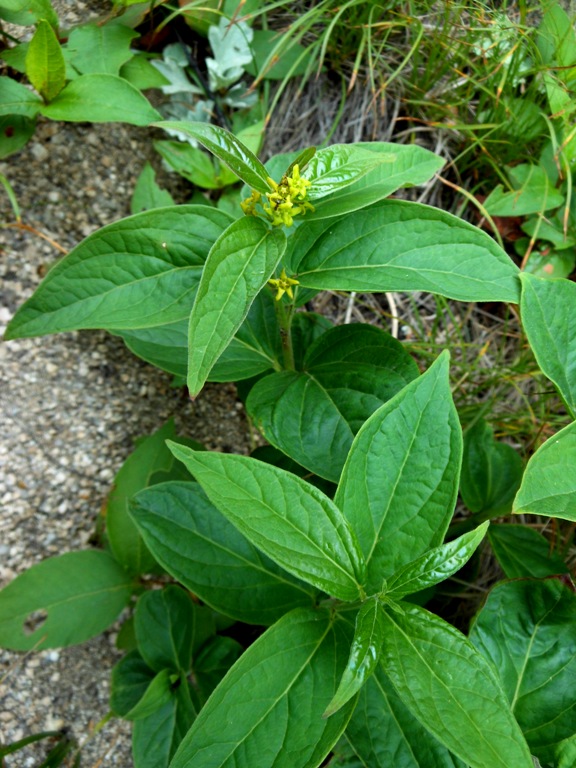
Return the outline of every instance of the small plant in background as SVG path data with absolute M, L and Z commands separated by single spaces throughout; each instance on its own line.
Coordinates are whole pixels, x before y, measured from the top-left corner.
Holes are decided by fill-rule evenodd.
M 251 457 L 209 453 L 176 438 L 170 424 L 140 445 L 119 474 L 102 523 L 107 550 L 65 554 L 30 569 L 0 593 L 0 642 L 17 649 L 77 643 L 101 631 L 136 597 L 133 617 L 121 632 L 121 645 L 129 652 L 113 671 L 112 712 L 132 720 L 135 766 L 256 766 L 385 765 L 401 756 L 404 765 L 531 768 L 534 754 L 543 766 L 569 766 L 575 738 L 576 601 L 561 554 L 549 555 L 545 538 L 521 526 L 495 524 L 489 539 L 506 575 L 530 579 L 499 584 L 475 620 L 469 637 L 422 605 L 441 592 L 440 584 L 471 563 L 492 519 L 512 511 L 573 520 L 576 495 L 574 421 L 541 446 L 524 471 L 514 450 L 495 441 L 489 427 L 479 419 L 463 436 L 450 390 L 448 354 L 442 353 L 422 374 L 405 346 L 382 330 L 366 324 L 334 326 L 303 307 L 319 291 L 430 291 L 460 301 L 519 302 L 528 338 L 542 371 L 557 385 L 570 419 L 574 417 L 576 329 L 571 319 L 574 285 L 523 274 L 486 233 L 436 208 L 387 197 L 403 186 L 425 183 L 443 162 L 423 148 L 376 142 L 333 146 L 274 157 L 265 165 L 233 134 L 205 122 L 158 122 L 197 141 L 231 169 L 247 186 L 234 215 L 209 205 L 172 206 L 138 213 L 90 236 L 55 266 L 8 326 L 8 339 L 96 326 L 118 334 L 137 355 L 182 378 L 195 397 L 207 381 L 239 381 L 249 415 L 271 445 Z M 451 524 L 459 485 L 472 515 L 461 531 Z M 62 590 L 76 611 L 62 610 Z

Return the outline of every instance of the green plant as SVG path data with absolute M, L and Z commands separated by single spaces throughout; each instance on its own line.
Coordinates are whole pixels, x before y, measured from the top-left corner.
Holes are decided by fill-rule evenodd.
M 491 518 L 509 510 L 573 519 L 576 491 L 574 421 L 536 451 L 520 480 L 519 460 L 479 421 L 467 434 L 462 495 L 474 517 L 461 536 L 450 525 L 457 497 L 463 450 L 462 432 L 450 390 L 448 354 L 442 353 L 422 375 L 402 343 L 368 324 L 337 326 L 301 308 L 319 291 L 429 291 L 461 301 L 521 302 L 525 329 L 542 371 L 556 384 L 571 417 L 575 416 L 576 327 L 572 319 L 574 284 L 525 276 L 487 234 L 439 209 L 386 197 L 403 186 L 425 183 L 443 162 L 422 148 L 378 143 L 339 145 L 274 158 L 265 166 L 232 133 L 201 122 L 161 123 L 159 127 L 179 130 L 210 150 L 248 185 L 236 216 L 203 204 L 153 209 L 118 222 L 89 237 L 55 266 L 9 324 L 7 339 L 99 326 L 119 335 L 138 355 L 185 380 L 194 397 L 208 380 L 241 382 L 249 414 L 276 451 L 260 451 L 259 458 L 210 453 L 175 440 L 171 424 L 142 444 L 120 473 L 102 525 L 109 550 L 65 554 L 24 573 L 0 593 L 0 643 L 19 649 L 74 643 L 102 630 L 135 595 L 134 632 L 125 629 L 123 646 L 131 651 L 113 672 L 112 710 L 133 721 L 136 766 L 318 766 L 329 756 L 332 765 L 415 765 L 530 768 L 534 754 L 544 766 L 565 767 L 573 751 L 576 602 L 562 558 L 542 552 L 542 542 L 507 529 L 491 537 L 506 572 L 518 576 L 518 562 L 527 559 L 530 581 L 499 585 L 476 619 L 470 638 L 420 604 L 473 559 Z M 149 591 L 140 576 L 150 573 L 177 583 Z M 60 608 L 63 588 L 78 610 L 68 615 Z M 246 626 L 268 627 L 255 641 Z M 243 645 L 229 641 L 233 621 Z

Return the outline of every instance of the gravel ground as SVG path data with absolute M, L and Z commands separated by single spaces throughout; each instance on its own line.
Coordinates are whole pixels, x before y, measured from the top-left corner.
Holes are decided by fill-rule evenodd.
M 118 339 L 99 332 L 81 332 L 0 344 L 2 431 L 0 450 L 0 588 L 40 559 L 88 546 L 98 512 L 104 502 L 113 477 L 132 449 L 134 439 L 158 429 L 169 417 L 174 417 L 179 431 L 216 450 L 248 451 L 247 423 L 233 386 L 209 386 L 192 404 L 181 391 L 170 388 L 171 377 L 134 358 Z M 44 123 L 24 150 L 0 166 L 14 187 L 26 224 L 68 249 L 100 226 L 129 214 L 129 197 L 145 160 L 154 157 L 147 130 L 118 125 L 71 125 Z M 114 648 L 114 630 L 77 648 L 23 655 L 0 651 L 0 741 L 10 742 L 35 732 L 67 726 L 80 741 L 108 711 L 109 671 L 120 655 Z M 1 332 L 19 305 L 34 291 L 47 267 L 61 254 L 53 245 L 33 232 L 4 228 L 0 254 L 0 318 Z M 83 766 L 124 766 L 131 766 L 129 726 L 112 720 L 83 750 Z M 32 748 L 6 760 L 8 768 L 26 768 L 39 764 L 43 749 Z M 0 200 L 0 220 L 13 220 L 5 195 Z M 180 183 L 174 178 L 165 180 L 177 197 Z

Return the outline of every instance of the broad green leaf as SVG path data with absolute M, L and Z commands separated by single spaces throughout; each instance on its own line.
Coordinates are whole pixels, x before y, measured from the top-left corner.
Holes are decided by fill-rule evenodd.
M 37 650 L 78 644 L 99 634 L 115 620 L 130 598 L 135 585 L 113 558 L 103 551 L 87 550 L 68 553 L 42 561 L 21 574 L 0 592 L 0 646 L 15 650 Z
M 168 165 L 180 175 L 195 185 L 204 189 L 218 189 L 224 186 L 223 181 L 218 174 L 214 161 L 205 151 L 198 147 L 194 147 L 187 143 L 176 141 L 155 141 L 153 145 Z
M 196 140 L 223 162 L 243 181 L 252 188 L 264 193 L 271 191 L 271 186 L 267 183 L 268 173 L 257 157 L 232 134 L 224 129 L 207 123 L 188 121 L 166 121 L 155 123 L 155 127 L 163 128 L 172 131 L 177 131 Z
M 22 305 L 9 325 L 5 339 L 20 338 L 85 328 L 128 329 L 161 325 L 188 317 L 204 263 L 212 244 L 231 221 L 228 215 L 206 206 L 180 206 L 137 214 L 100 229 L 77 246 L 50 271 L 32 297 Z
M 522 288 L 521 310 L 523 326 L 539 366 L 545 375 L 556 385 L 572 416 L 576 419 L 576 315 L 574 311 L 576 304 L 576 284 L 568 280 L 543 280 L 524 273 L 521 278 Z
M 171 420 L 152 435 L 141 441 L 126 460 L 117 474 L 104 511 L 107 536 L 114 558 L 132 575 L 141 575 L 154 570 L 156 562 L 144 543 L 129 514 L 128 505 L 131 498 L 138 492 L 150 485 L 169 479 L 189 479 L 187 473 L 183 473 L 165 443 L 168 438 L 179 440 L 175 433 L 174 422 Z M 199 444 L 194 445 L 201 448 Z
M 350 637 L 340 621 L 333 624 L 327 613 L 300 609 L 286 615 L 251 645 L 222 681 L 201 711 L 174 758 L 170 768 L 253 768 L 257 765 L 269 768 L 314 768 L 319 766 L 344 729 L 353 707 L 352 702 L 331 718 L 322 718 L 322 713 L 333 695 L 346 662 Z
M 268 441 L 314 473 L 337 483 L 355 434 L 370 415 L 418 375 L 417 365 L 399 341 L 376 327 L 365 324 L 351 324 L 336 327 L 321 335 L 307 350 L 302 363 L 303 371 L 282 371 L 263 378 L 252 389 L 247 401 L 248 412 Z
M 506 191 L 502 185 L 497 186 L 484 202 L 483 206 L 490 215 L 497 216 L 520 216 L 543 212 L 559 207 L 564 204 L 564 197 L 552 184 L 543 168 L 533 164 L 524 164 L 507 170 L 516 189 L 512 191 Z
M 69 37 L 67 46 L 71 55 L 70 62 L 82 74 L 101 74 L 118 75 L 121 67 L 134 55 L 130 49 L 131 41 L 139 35 L 134 30 L 120 24 L 84 24 L 72 30 Z
M 573 422 L 544 443 L 531 458 L 525 470 L 521 486 L 515 498 L 512 511 L 517 514 L 526 513 L 536 514 L 576 521 L 576 474 L 574 470 L 576 463 L 576 422 Z
M 239 455 L 212 453 L 200 453 L 169 442 L 170 447 L 176 457 L 181 460 L 198 481 L 211 501 L 246 538 L 282 567 L 297 577 L 342 600 L 353 601 L 362 596 L 363 560 L 353 533 L 339 510 L 322 492 L 294 475 L 262 462 Z
M 318 150 L 309 161 L 302 176 L 312 182 L 307 191 L 307 199 L 314 200 L 325 196 L 348 186 L 364 176 L 378 166 L 384 163 L 392 164 L 395 160 L 395 155 L 391 152 L 381 153 L 369 151 L 358 144 L 337 144 Z
M 151 209 L 170 206 L 175 204 L 169 192 L 159 187 L 155 179 L 155 172 L 149 162 L 146 162 L 138 178 L 133 194 L 131 202 L 131 214 L 134 215 Z
M 360 693 L 357 705 L 345 732 L 344 736 L 360 759 L 362 768 L 465 768 L 464 764 L 447 750 L 412 714 L 399 697 L 379 665 Z
M 562 742 L 555 750 L 555 758 L 557 762 L 557 768 L 572 768 L 576 763 L 576 734 L 570 738 Z
M 540 578 L 557 574 L 568 573 L 569 569 L 561 557 L 556 553 L 550 551 L 550 542 L 539 532 L 525 525 L 500 524 L 491 526 L 488 535 L 489 540 L 495 555 L 506 576 L 510 579 L 529 577 Z
M 186 673 L 191 669 L 192 645 L 194 636 L 195 612 L 196 607 L 188 593 L 176 585 L 170 585 L 161 590 L 149 590 L 139 598 L 135 613 L 135 629 L 139 652 L 150 668 L 158 672 L 167 669 Z
M 18 115 L 32 119 L 39 113 L 42 106 L 42 99 L 23 85 L 8 77 L 2 76 L 0 79 L 0 116 L 7 116 Z
M 337 220 L 304 220 L 291 238 L 286 266 L 306 288 L 352 291 L 427 291 L 462 301 L 519 301 L 520 289 L 518 269 L 491 237 L 477 228 L 446 212 L 424 205 L 398 200 L 385 200 L 342 217 Z
M 164 669 L 156 674 L 149 684 L 142 697 L 130 711 L 123 715 L 123 718 L 129 720 L 136 720 L 147 718 L 166 705 L 172 699 L 171 688 L 172 682 L 171 678 L 172 674 L 170 670 Z
M 576 64 L 576 38 L 571 19 L 558 2 L 551 2 L 546 4 L 541 22 L 539 26 L 536 41 L 544 63 L 551 67 L 555 66 L 559 68 L 558 76 L 562 78 L 574 79 L 574 74 L 571 70 Z
M 152 63 L 156 56 L 140 51 L 136 52 L 132 51 L 132 58 L 122 65 L 119 72 L 120 77 L 128 82 L 139 90 L 146 90 L 152 88 L 159 88 L 169 84 L 168 80 Z
M 546 763 L 553 759 L 555 749 L 561 741 L 576 733 L 576 597 L 571 586 L 567 586 L 559 579 L 552 578 L 540 581 L 526 580 L 500 583 L 493 588 L 486 603 L 478 615 L 469 637 L 481 653 L 492 662 L 500 677 L 512 710 L 533 753 Z
M 391 162 L 382 163 L 345 189 L 324 199 L 315 202 L 314 220 L 339 216 L 365 207 L 382 200 L 401 188 L 425 184 L 445 164 L 444 159 L 417 145 L 402 145 L 383 142 L 365 142 L 354 145 L 376 153 L 383 153 L 395 159 Z
M 536 277 L 548 280 L 568 277 L 573 271 L 576 264 L 576 249 L 572 248 L 566 248 L 559 251 L 546 247 L 544 247 L 539 250 L 534 250 L 530 255 L 524 270 L 524 274 L 530 274 Z M 526 253 L 525 249 L 522 255 Z
M 178 683 L 173 687 L 171 698 L 162 708 L 145 718 L 139 719 L 134 722 L 132 739 L 133 749 L 134 768 L 168 768 L 173 755 L 195 719 L 196 713 L 191 697 L 188 681 L 182 675 Z
M 464 503 L 473 514 L 488 514 L 492 517 L 510 513 L 513 499 L 522 479 L 523 467 L 521 458 L 512 447 L 494 440 L 493 430 L 482 418 L 464 433 L 464 447 L 460 487 L 460 492 Z
M 38 24 L 36 31 L 29 44 L 26 56 L 26 74 L 31 83 L 47 102 L 52 101 L 64 87 L 66 80 L 65 71 L 66 67 L 60 45 L 53 29 L 47 21 L 41 20 Z
M 188 334 L 189 348 L 187 383 L 190 394 L 193 398 L 202 388 L 213 366 L 239 329 L 257 295 L 272 275 L 286 248 L 286 237 L 281 229 L 271 229 L 261 220 L 251 217 L 245 217 L 231 224 L 215 242 L 208 256 L 202 275 L 190 317 Z
M 23 3 L 18 0 L 2 0 L 0 6 L 2 19 L 11 24 L 15 24 L 25 26 L 29 26 L 35 24 L 41 20 L 46 20 L 52 27 L 57 28 L 59 23 L 58 17 L 49 0 L 25 0 Z
M 144 695 L 155 675 L 136 650 L 129 653 L 114 665 L 111 674 L 110 708 L 114 714 L 120 717 L 124 717 L 135 708 Z
M 347 664 L 335 694 L 322 716 L 327 717 L 331 716 L 349 701 L 364 685 L 376 669 L 379 660 L 384 630 L 384 609 L 378 597 L 374 597 L 363 603 L 356 617 L 355 630 L 349 657 Z
M 299 606 L 309 607 L 314 603 L 315 591 L 306 584 L 297 581 L 262 554 L 238 532 L 234 526 L 211 504 L 197 484 L 173 482 L 151 488 L 139 494 L 131 506 L 132 515 L 145 541 L 156 558 L 172 576 L 214 609 L 239 621 L 267 625 L 271 624 L 288 611 Z
M 448 373 L 449 363 L 447 353 L 443 353 L 427 372 L 411 383 L 374 413 L 358 432 L 349 453 L 335 498 L 335 503 L 342 511 L 356 534 L 368 565 L 368 593 L 381 591 L 383 582 L 403 566 L 442 542 L 452 515 L 456 499 L 462 449 L 462 438 L 458 417 L 451 396 Z
M 394 600 L 398 600 L 407 595 L 423 590 L 448 578 L 465 565 L 481 543 L 489 526 L 489 522 L 485 522 L 474 530 L 438 547 L 432 549 L 413 561 L 398 570 L 387 583 L 386 594 Z
M 492 666 L 460 632 L 438 617 L 418 606 L 402 603 L 402 611 L 386 611 L 385 616 L 385 631 L 381 659 L 383 667 L 403 702 L 429 731 L 452 752 L 459 757 L 471 768 L 534 768 L 530 753 Z
M 275 56 L 270 63 L 270 66 L 264 66 L 273 48 L 280 38 L 278 31 L 265 29 L 267 30 L 254 30 L 250 48 L 253 55 L 253 61 L 244 65 L 245 71 L 252 76 L 267 80 L 282 80 L 286 78 L 296 77 L 305 73 L 309 63 L 308 58 L 303 47 L 293 40 L 287 50 L 283 51 L 281 56 Z
M 110 74 L 86 74 L 79 77 L 69 83 L 50 104 L 42 107 L 41 114 L 53 120 L 76 122 L 121 122 L 145 127 L 157 120 L 160 115 L 137 89 L 121 78 Z
M 193 671 L 197 693 L 203 706 L 206 701 L 228 671 L 241 655 L 243 651 L 242 646 L 230 637 L 217 635 L 209 640 L 202 648 L 194 660 Z
M 0 116 L 0 160 L 19 151 L 25 145 L 35 132 L 36 124 L 35 120 L 19 115 L 9 115 L 5 116 Z

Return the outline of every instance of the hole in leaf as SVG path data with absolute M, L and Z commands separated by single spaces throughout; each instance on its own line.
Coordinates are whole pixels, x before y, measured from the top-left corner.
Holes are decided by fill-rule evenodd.
M 47 611 L 43 609 L 39 609 L 30 613 L 23 624 L 24 633 L 29 636 L 38 631 L 45 623 L 48 617 Z

